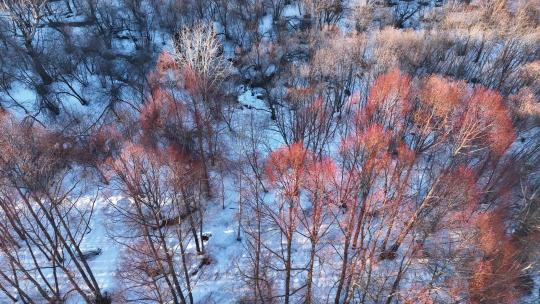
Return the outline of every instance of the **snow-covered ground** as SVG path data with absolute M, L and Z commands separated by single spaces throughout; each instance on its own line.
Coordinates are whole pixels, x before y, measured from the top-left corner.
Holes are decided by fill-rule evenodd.
M 204 233 L 211 235 L 206 245 L 206 250 L 212 261 L 211 265 L 202 267 L 193 278 L 193 291 L 195 303 L 234 303 L 242 285 L 237 280 L 239 262 L 243 251 L 243 244 L 236 240 L 236 233 L 237 221 L 236 217 L 237 209 L 237 202 L 234 198 L 235 194 L 226 189 L 230 196 L 225 199 L 225 210 L 219 202 L 210 203 L 206 211 L 207 223 L 204 227 Z M 122 248 L 108 236 L 107 226 L 109 221 L 108 212 L 110 205 L 126 199 L 120 196 L 99 199 L 96 203 L 96 212 L 91 223 L 92 230 L 85 238 L 81 248 L 86 251 L 99 249 L 103 252 L 91 260 L 90 265 L 101 288 L 108 293 L 114 293 L 119 286 L 114 274 L 123 270 L 119 268 L 120 256 Z M 195 250 L 193 243 L 187 249 L 194 254 Z M 194 263 L 192 271 L 196 269 L 196 263 Z M 78 299 L 72 299 L 73 303 L 77 303 Z

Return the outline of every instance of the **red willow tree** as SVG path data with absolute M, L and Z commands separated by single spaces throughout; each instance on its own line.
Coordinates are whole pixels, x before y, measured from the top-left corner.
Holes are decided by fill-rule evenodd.
M 171 53 L 163 52 L 159 58 L 154 72 L 148 77 L 151 91 L 150 99 L 163 98 L 174 101 L 173 112 L 168 113 L 163 112 L 169 124 L 180 119 L 189 136 L 176 137 L 174 133 L 168 133 L 168 139 L 184 145 L 188 143 L 191 149 L 190 153 L 197 156 L 203 169 L 204 178 L 205 194 L 208 197 L 212 196 L 210 177 L 209 171 L 215 164 L 221 152 L 219 143 L 220 135 L 220 129 L 216 126 L 224 120 L 223 106 L 228 102 L 226 95 L 222 89 L 223 83 L 231 74 L 230 63 L 224 58 L 220 48 L 220 43 L 211 25 L 198 24 L 192 28 L 185 28 L 175 36 L 174 44 L 176 49 Z M 148 125 L 152 125 L 151 120 Z
M 313 230 L 311 225 L 322 227 L 319 212 L 331 214 L 325 224 L 337 224 L 343 237 L 339 243 L 332 243 L 341 258 L 336 285 L 335 303 L 343 303 L 373 301 L 391 303 L 395 298 L 404 299 L 399 294 L 399 286 L 414 274 L 423 271 L 428 272 L 429 267 L 410 270 L 410 266 L 423 255 L 436 254 L 450 256 L 455 253 L 446 249 L 462 231 L 476 231 L 470 215 L 481 215 L 501 204 L 499 197 L 509 189 L 503 185 L 509 178 L 507 151 L 515 136 L 509 112 L 501 95 L 494 91 L 438 76 L 414 79 L 396 69 L 378 77 L 371 87 L 365 103 L 350 104 L 352 115 L 343 117 L 349 124 L 340 129 L 339 155 L 335 158 L 336 170 L 330 174 L 319 171 L 325 161 L 321 153 L 330 142 L 324 143 L 314 155 L 300 143 L 291 144 L 273 152 L 268 161 L 267 174 L 277 196 L 278 207 L 268 212 L 286 240 L 282 257 L 285 273 L 285 301 L 297 291 L 290 286 L 291 269 L 307 271 L 307 294 L 311 297 L 312 263 L 305 269 L 293 267 L 292 259 L 295 243 L 294 236 L 307 228 L 309 238 L 318 243 L 320 230 Z M 446 263 L 436 266 L 446 270 L 446 275 L 438 271 L 422 282 L 429 290 L 421 295 L 430 294 L 437 299 L 444 292 L 451 294 L 451 288 L 440 279 L 451 274 L 452 265 L 458 264 L 459 259 L 445 259 Z M 303 116 L 299 116 L 290 124 L 281 126 L 294 134 Z M 308 201 L 313 209 L 309 219 L 303 211 L 303 201 Z M 332 208 L 318 208 L 320 198 Z M 477 245 L 473 241 L 466 244 L 472 251 Z M 314 180 L 309 179 L 313 174 L 320 176 Z M 308 200 L 302 196 L 303 190 L 307 193 Z
M 347 296 L 351 291 L 350 287 L 353 281 L 358 265 L 356 261 L 361 261 L 363 257 L 375 256 L 378 248 L 374 247 L 378 240 L 368 237 L 375 231 L 379 231 L 380 237 L 384 237 L 383 244 L 389 236 L 389 232 L 400 212 L 398 203 L 404 196 L 408 179 L 410 175 L 411 155 L 405 146 L 400 146 L 395 149 L 400 153 L 393 162 L 390 148 L 390 134 L 379 125 L 375 124 L 364 130 L 358 130 L 344 139 L 341 145 L 341 150 L 338 186 L 338 201 L 342 215 L 336 215 L 340 229 L 343 233 L 343 243 L 340 254 L 343 260 L 340 269 L 335 301 L 340 303 L 346 300 Z M 383 219 L 389 218 L 384 224 L 379 221 L 373 221 L 379 216 Z M 360 249 L 366 256 L 357 253 Z M 345 295 L 341 294 L 345 288 Z M 384 229 L 389 229 L 385 234 Z
M 275 151 L 271 154 L 267 163 L 266 173 L 270 182 L 274 187 L 277 193 L 278 208 L 268 208 L 271 220 L 275 223 L 280 233 L 285 239 L 285 248 L 272 253 L 283 262 L 284 278 L 284 303 L 289 303 L 291 292 L 291 282 L 293 269 L 293 246 L 294 236 L 297 225 L 297 218 L 298 206 L 300 203 L 300 192 L 305 174 L 305 167 L 310 160 L 309 153 L 304 147 L 302 143 L 295 143 L 290 146 L 286 146 Z
M 329 158 L 325 158 L 310 162 L 306 167 L 307 170 L 305 178 L 304 187 L 306 195 L 306 203 L 300 203 L 298 206 L 298 221 L 304 232 L 303 235 L 308 238 L 310 244 L 307 271 L 305 298 L 305 303 L 312 303 L 314 300 L 314 294 L 313 287 L 317 281 L 315 277 L 318 254 L 321 248 L 319 243 L 327 234 L 331 226 L 326 224 L 331 216 L 330 208 L 333 208 L 331 203 L 335 198 L 335 166 L 333 161 Z
M 114 182 L 130 202 L 123 205 L 117 204 L 113 205 L 113 220 L 122 223 L 123 229 L 112 236 L 125 247 L 126 259 L 124 263 L 129 272 L 119 274 L 127 289 L 134 292 L 125 294 L 126 300 L 140 300 L 146 298 L 141 290 L 147 288 L 156 296 L 155 301 L 179 303 L 193 303 L 192 289 L 189 272 L 191 262 L 186 254 L 186 249 L 190 236 L 184 231 L 191 226 L 186 225 L 184 219 L 192 214 L 188 195 L 185 188 L 191 186 L 191 176 L 184 174 L 190 165 L 188 161 L 183 161 L 176 153 L 167 153 L 133 144 L 126 144 L 121 153 L 116 159 L 110 161 L 107 167 L 113 175 Z M 132 299 L 136 294 L 142 295 L 144 298 Z
M 276 199 L 278 204 L 277 208 L 270 206 L 266 210 L 272 223 L 278 228 L 281 236 L 285 238 L 285 248 L 280 251 L 268 249 L 283 262 L 284 278 L 284 302 L 289 303 L 292 294 L 305 287 L 304 301 L 310 304 L 313 300 L 313 288 L 317 254 L 319 250 L 319 242 L 327 232 L 329 227 L 324 225 L 330 215 L 328 209 L 333 198 L 334 165 L 331 159 L 318 159 L 315 154 L 304 148 L 302 143 L 295 143 L 272 152 L 266 164 L 266 173 L 269 181 L 277 195 Z M 306 266 L 293 265 L 293 250 L 296 243 L 295 235 L 299 238 L 307 238 L 310 244 L 308 252 L 308 262 Z M 291 283 L 293 274 L 296 270 L 307 271 L 307 276 L 305 286 L 294 289 Z
M 193 299 L 189 270 L 193 261 L 186 247 L 194 241 L 197 254 L 204 254 L 203 228 L 204 202 L 211 194 L 210 169 L 217 157 L 218 149 L 218 134 L 215 130 L 215 124 L 223 118 L 221 113 L 223 97 L 219 95 L 221 83 L 228 75 L 228 64 L 219 52 L 219 42 L 210 26 L 199 25 L 191 29 L 186 28 L 176 37 L 175 50 L 172 54 L 161 53 L 154 71 L 147 76 L 149 93 L 136 118 L 129 117 L 126 125 L 124 145 L 120 152 L 111 154 L 109 160 L 102 165 L 103 170 L 109 173 L 114 186 L 130 200 L 124 205 L 112 204 L 111 220 L 131 229 L 122 231 L 125 235 L 114 233 L 113 238 L 124 246 L 127 259 L 123 265 L 130 271 L 118 276 L 127 285 L 123 300 L 141 300 L 146 289 L 157 302 L 192 303 Z
M 187 249 L 190 242 L 194 242 L 197 254 L 204 254 L 203 231 L 204 193 L 210 189 L 204 186 L 209 183 L 207 170 L 197 145 L 192 139 L 197 131 L 193 129 L 191 113 L 175 88 L 167 85 L 162 76 L 154 74 L 150 77 L 152 81 L 152 91 L 141 111 L 139 120 L 133 123 L 134 129 L 130 140 L 126 142 L 119 155 L 113 155 L 104 166 L 109 173 L 115 186 L 129 199 L 129 203 L 121 205 L 113 204 L 112 220 L 128 228 L 114 234 L 114 239 L 124 246 L 126 259 L 123 263 L 126 272 L 117 274 L 125 286 L 124 301 L 141 300 L 152 295 L 152 300 L 160 302 L 193 303 L 191 274 L 190 270 L 194 261 Z
M 203 253 L 204 249 L 202 241 L 203 205 L 202 193 L 206 193 L 210 184 L 208 168 L 205 164 L 205 160 L 201 155 L 197 144 L 194 139 L 198 131 L 192 129 L 192 117 L 190 111 L 182 101 L 178 99 L 175 91 L 158 82 L 154 86 L 152 94 L 148 99 L 141 112 L 139 121 L 142 130 L 141 137 L 141 143 L 146 147 L 161 154 L 168 155 L 168 164 L 171 168 L 174 175 L 168 177 L 176 179 L 179 193 L 183 195 L 189 215 L 189 221 L 198 253 Z M 192 182 L 187 186 L 185 182 L 189 176 Z
M 395 69 L 379 77 L 372 85 L 365 105 L 360 104 L 352 123 L 351 133 L 343 139 L 341 158 L 343 176 L 355 176 L 344 179 L 346 187 L 340 187 L 340 193 L 351 193 L 352 206 L 346 209 L 345 226 L 345 247 L 342 256 L 347 258 L 349 249 L 361 261 L 371 260 L 373 252 L 377 252 L 381 263 L 391 264 L 398 254 L 403 255 L 398 262 L 403 265 L 405 255 L 412 254 L 414 242 L 429 243 L 436 231 L 458 229 L 454 226 L 438 227 L 433 220 L 436 214 L 441 222 L 446 222 L 456 208 L 481 214 L 485 204 L 498 205 L 497 196 L 489 192 L 496 191 L 492 184 L 505 180 L 500 168 L 505 165 L 501 158 L 515 138 L 509 114 L 500 95 L 493 91 L 480 87 L 472 87 L 464 83 L 436 76 L 413 80 Z M 368 271 L 367 283 L 372 274 L 363 261 L 359 266 L 344 258 L 341 275 L 337 289 L 335 303 L 350 302 L 354 293 L 350 286 L 362 286 L 367 281 L 352 283 L 356 280 L 362 281 L 363 275 L 357 271 Z M 452 185 L 452 176 L 461 170 L 469 172 L 469 187 L 477 187 L 480 194 L 472 204 L 470 199 L 448 190 Z M 386 301 L 391 301 L 401 281 L 405 276 L 400 265 L 396 277 L 388 278 L 390 294 Z M 465 218 L 461 218 L 460 225 L 465 226 L 471 225 Z M 364 241 L 373 246 L 371 250 L 365 249 Z M 380 197 L 373 200 L 375 193 Z M 446 210 L 447 214 L 436 211 Z
M 505 213 L 503 208 L 479 214 L 475 224 L 477 231 L 476 242 L 477 254 L 468 265 L 472 271 L 468 284 L 468 295 L 470 302 L 475 304 L 486 303 L 511 303 L 517 301 L 521 295 L 523 290 L 519 285 L 519 280 L 522 275 L 522 267 L 517 245 L 511 237 L 507 235 L 504 225 L 505 221 Z

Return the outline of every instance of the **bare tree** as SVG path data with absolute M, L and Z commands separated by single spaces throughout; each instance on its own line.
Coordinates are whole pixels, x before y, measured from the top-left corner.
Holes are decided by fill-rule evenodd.
M 109 303 L 110 299 L 102 292 L 83 250 L 82 243 L 90 229 L 90 220 L 93 215 L 95 199 L 84 202 L 83 195 L 88 195 L 85 181 L 78 178 L 78 172 L 70 166 L 72 149 L 68 140 L 61 136 L 27 124 L 20 125 L 3 116 L 2 125 L 7 132 L 0 139 L 0 147 L 2 154 L 0 161 L 0 170 L 2 185 L 0 196 L 0 209 L 4 220 L 0 226 L 5 241 L 1 249 L 2 257 L 12 269 L 11 273 L 2 272 L 3 279 L 16 290 L 21 299 L 31 301 L 39 298 L 54 302 L 66 300 L 73 291 L 86 303 Z M 34 287 L 39 293 L 35 298 L 29 297 L 26 283 Z M 27 250 L 28 255 L 22 255 L 22 249 Z
M 111 219 L 121 223 L 128 229 L 113 235 L 114 239 L 125 246 L 127 255 L 137 257 L 131 261 L 134 265 L 128 266 L 142 272 L 135 276 L 120 276 L 131 289 L 137 288 L 150 289 L 156 297 L 152 300 L 162 303 L 171 301 L 175 303 L 193 303 L 192 289 L 189 272 L 189 262 L 186 253 L 186 245 L 189 241 L 183 229 L 186 203 L 181 203 L 184 199 L 166 179 L 172 173 L 164 157 L 155 151 L 149 150 L 139 146 L 127 144 L 118 159 L 112 160 L 109 166 L 119 188 L 130 200 L 126 205 L 113 205 L 114 212 Z M 141 278 L 145 284 L 139 286 Z M 139 290 L 135 294 L 145 293 Z M 135 263 L 144 263 L 139 266 Z

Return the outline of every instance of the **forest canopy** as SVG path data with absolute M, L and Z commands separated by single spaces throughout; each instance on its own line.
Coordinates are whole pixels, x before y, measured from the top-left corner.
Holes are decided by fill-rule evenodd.
M 540 0 L 0 0 L 0 303 L 287 303 L 389 303 L 539 303 L 540 291 Z

